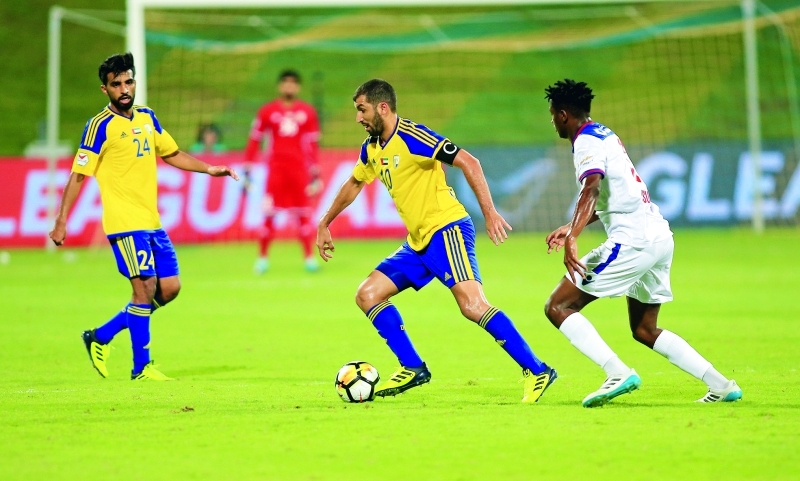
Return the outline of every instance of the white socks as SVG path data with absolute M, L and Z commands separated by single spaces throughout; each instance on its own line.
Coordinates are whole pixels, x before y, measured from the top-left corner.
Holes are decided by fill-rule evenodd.
M 722 389 L 727 387 L 730 381 L 720 373 L 712 366 L 710 366 L 702 378 L 702 381 L 706 383 L 709 388 L 716 389 Z
M 561 325 L 559 329 L 570 341 L 572 345 L 602 368 L 608 376 L 626 373 L 631 369 L 622 362 L 619 358 L 602 339 L 599 334 L 590 322 L 580 313 L 576 312 L 567 317 Z
M 681 369 L 706 383 L 710 388 L 717 389 L 723 389 L 729 380 L 723 376 L 704 358 L 682 338 L 674 333 L 663 329 L 655 342 L 653 349 Z
M 603 369 L 608 376 L 627 373 L 630 369 L 611 349 L 603 340 L 588 319 L 581 314 L 576 312 L 567 317 L 561 325 L 559 329 L 569 340 L 573 346 Z M 711 389 L 724 389 L 729 381 L 681 337 L 668 330 L 663 330 L 654 343 L 653 350 L 665 357 L 673 364 L 688 373 L 706 383 Z

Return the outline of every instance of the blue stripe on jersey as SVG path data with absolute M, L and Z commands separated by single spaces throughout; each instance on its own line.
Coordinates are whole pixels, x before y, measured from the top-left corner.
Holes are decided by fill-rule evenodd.
M 439 142 L 432 145 L 430 143 L 424 142 L 415 136 L 398 129 L 396 133 L 403 140 L 411 154 L 424 157 L 433 157 Z
M 412 121 L 407 119 L 400 119 L 398 125 L 396 132 L 406 144 L 411 154 L 426 157 L 433 157 L 437 147 L 445 138 L 421 124 L 416 124 Z
M 373 137 L 369 136 L 362 144 L 359 159 L 362 163 L 362 164 L 367 165 L 368 161 L 367 146 L 372 142 L 373 138 Z
M 146 113 L 150 116 L 153 122 L 155 130 L 160 134 L 162 133 L 162 128 L 153 110 L 149 108 L 145 107 L 137 107 L 135 110 L 138 112 Z
M 81 149 L 88 150 L 99 155 L 103 145 L 107 138 L 107 127 L 114 115 L 109 114 L 97 123 L 95 118 L 88 122 L 81 142 Z
M 401 122 L 407 126 L 419 131 L 424 135 L 437 143 L 445 138 L 422 124 L 417 124 L 407 119 L 401 119 Z
M 599 123 L 593 122 L 579 132 L 579 135 L 589 135 L 598 138 L 602 140 L 614 134 L 609 128 Z

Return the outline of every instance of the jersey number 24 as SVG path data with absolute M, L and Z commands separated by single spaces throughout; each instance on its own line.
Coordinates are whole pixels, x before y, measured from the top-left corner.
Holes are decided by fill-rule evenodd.
M 133 141 L 137 147 L 137 157 L 141 157 L 145 155 L 145 153 L 149 155 L 151 151 L 147 138 L 145 138 L 143 144 L 138 138 L 134 138 Z

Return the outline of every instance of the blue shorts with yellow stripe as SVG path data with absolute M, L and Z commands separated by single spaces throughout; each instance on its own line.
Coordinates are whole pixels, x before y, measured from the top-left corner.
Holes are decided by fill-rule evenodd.
M 435 232 L 429 244 L 421 251 L 415 251 L 406 243 L 379 264 L 376 269 L 391 279 L 400 292 L 412 286 L 417 291 L 436 278 L 448 288 L 452 288 L 456 283 L 468 280 L 481 280 L 475 253 L 475 229 L 470 217 L 449 224 Z
M 127 278 L 155 276 L 159 278 L 171 277 L 179 274 L 177 258 L 172 242 L 166 232 L 162 229 L 155 230 L 135 231 L 109 235 L 108 238 L 115 256 L 119 272 Z

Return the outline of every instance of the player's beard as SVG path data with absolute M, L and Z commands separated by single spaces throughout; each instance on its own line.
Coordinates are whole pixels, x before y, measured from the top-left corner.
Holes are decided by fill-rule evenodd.
M 384 124 L 383 119 L 377 115 L 372 123 L 368 123 L 368 127 L 367 131 L 369 135 L 375 137 L 380 136 L 384 128 Z
M 111 99 L 112 104 L 119 112 L 123 112 L 128 111 L 133 108 L 135 96 L 133 95 L 128 95 L 125 97 L 130 98 L 130 102 L 126 105 L 123 105 L 120 101 L 123 96 L 121 96 L 115 100 Z

